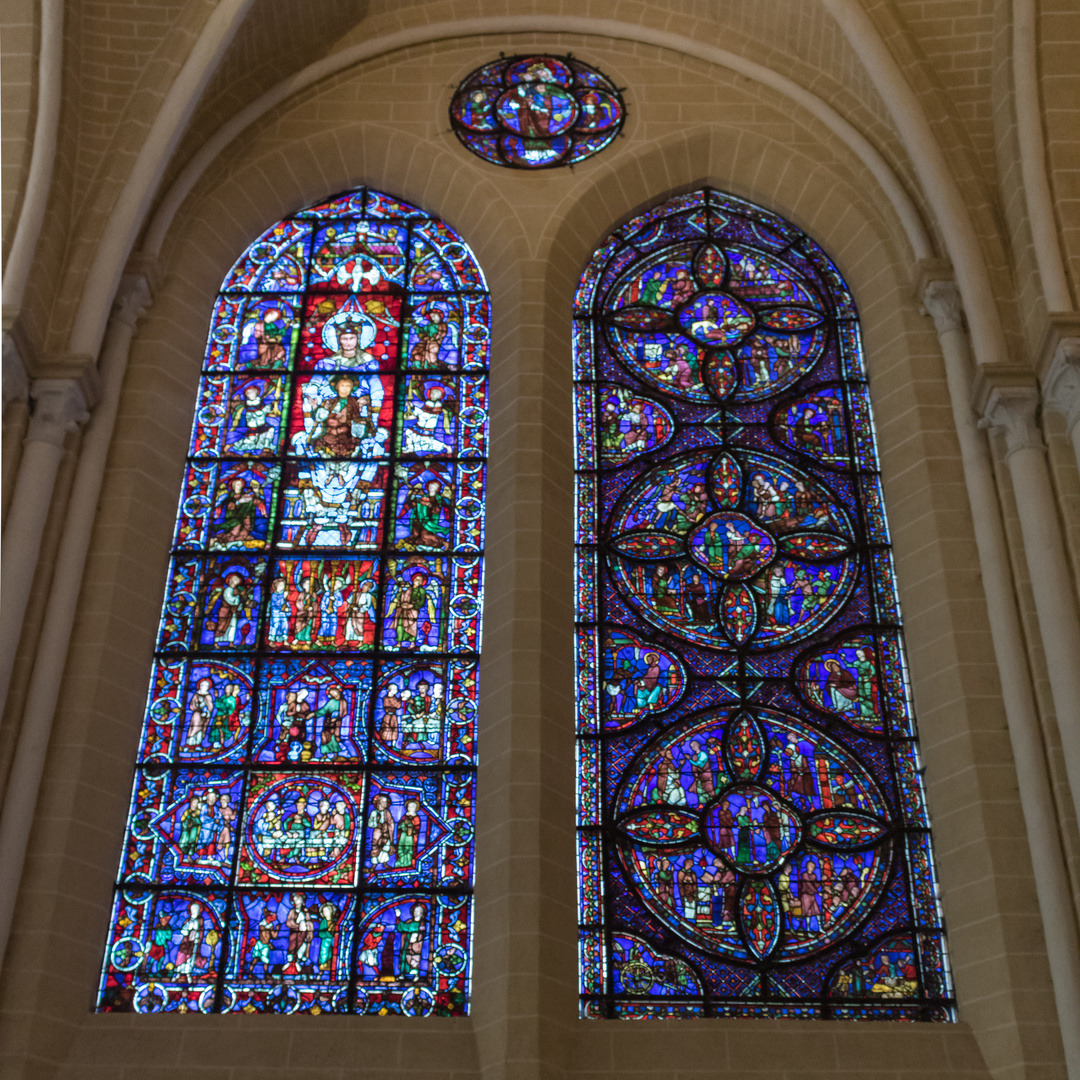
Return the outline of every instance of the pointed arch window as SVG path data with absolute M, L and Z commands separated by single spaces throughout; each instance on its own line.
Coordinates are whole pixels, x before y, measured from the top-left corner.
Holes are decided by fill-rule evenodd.
M 574 339 L 577 448 L 577 653 L 580 972 L 582 1015 L 592 1017 L 765 1016 L 948 1020 L 953 1003 L 857 313 L 842 276 L 820 247 L 785 220 L 747 202 L 707 189 L 669 200 L 618 228 L 598 250 L 582 277 L 575 301 Z
M 303 210 L 273 226 L 247 249 L 224 280 L 212 315 L 99 994 L 99 1011 L 330 1012 L 462 1015 L 469 1002 L 476 741 L 475 716 L 483 573 L 489 299 L 483 274 L 463 238 L 431 215 L 384 194 L 361 188 Z

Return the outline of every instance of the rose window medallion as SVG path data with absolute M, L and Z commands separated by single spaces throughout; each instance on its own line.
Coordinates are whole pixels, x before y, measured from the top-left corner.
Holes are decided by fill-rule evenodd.
M 621 131 L 627 112 L 621 92 L 603 73 L 576 58 L 540 54 L 502 58 L 472 71 L 460 84 L 450 105 L 450 126 L 464 146 L 483 160 L 505 167 L 527 170 L 547 169 L 581 163 L 607 147 Z
M 727 580 L 751 577 L 770 561 L 775 553 L 775 544 L 768 532 L 744 515 L 732 513 L 717 513 L 709 516 L 689 537 L 689 554 L 717 577 Z
M 745 873 L 763 873 L 776 869 L 798 844 L 802 837 L 801 824 L 794 810 L 783 800 L 764 788 L 746 785 L 728 789 L 707 811 L 703 823 L 704 841 L 736 870 Z
M 698 452 L 645 473 L 627 488 L 615 515 L 610 558 L 616 581 L 624 588 L 627 599 L 651 624 L 713 649 L 733 644 L 754 648 L 801 640 L 817 629 L 843 606 L 854 584 L 856 572 L 848 516 L 829 491 L 784 461 L 732 447 L 724 453 Z
M 686 334 L 700 344 L 722 347 L 734 344 L 743 339 L 753 327 L 755 321 L 752 312 L 743 304 L 731 297 L 721 293 L 706 293 L 698 296 L 679 312 L 678 321 Z
M 867 914 L 887 884 L 893 858 L 886 801 L 870 770 L 849 750 L 794 716 L 767 710 L 718 710 L 679 724 L 652 740 L 628 769 L 618 797 L 620 853 L 635 886 L 650 909 L 687 941 L 741 958 L 791 959 L 819 951 L 853 928 Z M 773 916 L 762 923 L 762 907 Z

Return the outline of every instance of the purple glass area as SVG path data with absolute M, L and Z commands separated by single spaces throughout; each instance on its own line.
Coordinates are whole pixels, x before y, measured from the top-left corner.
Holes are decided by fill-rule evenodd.
M 582 1017 L 788 1017 L 942 1021 L 954 1019 L 954 1001 L 936 880 L 855 302 L 827 255 L 788 221 L 736 198 L 705 188 L 670 200 L 628 222 L 604 241 L 582 276 L 575 301 L 577 797 L 581 1002 Z
M 226 277 L 213 310 L 97 1004 L 98 1011 L 310 1012 L 459 1016 L 469 1012 L 475 800 L 477 671 L 482 610 L 490 304 L 483 273 L 460 235 L 424 211 L 363 187 L 300 211 L 257 238 Z
M 617 137 L 625 121 L 626 107 L 621 92 L 608 78 L 594 68 L 570 56 L 522 55 L 498 60 L 473 71 L 460 85 L 450 104 L 450 123 L 459 140 L 473 153 L 492 164 L 524 170 L 538 170 L 576 164 L 600 152 Z

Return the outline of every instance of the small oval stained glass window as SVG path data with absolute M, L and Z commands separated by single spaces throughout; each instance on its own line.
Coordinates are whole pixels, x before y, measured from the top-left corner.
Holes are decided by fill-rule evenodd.
M 534 170 L 575 164 L 592 156 L 609 145 L 623 127 L 626 111 L 622 95 L 610 80 L 594 68 L 570 56 L 522 55 L 498 60 L 475 70 L 462 82 L 450 106 L 451 125 L 461 142 L 484 160 L 506 167 Z

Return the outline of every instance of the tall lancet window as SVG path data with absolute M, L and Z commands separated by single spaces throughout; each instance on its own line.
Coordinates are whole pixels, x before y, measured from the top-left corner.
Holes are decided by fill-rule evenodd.
M 99 1010 L 465 1014 L 469 1001 L 476 746 L 476 698 L 483 574 L 489 299 L 483 274 L 463 238 L 431 215 L 383 194 L 361 188 L 299 212 L 273 226 L 247 249 L 225 279 L 212 315 L 99 994 Z
M 738 199 L 705 189 L 666 202 L 620 227 L 600 248 L 584 273 L 575 302 L 577 465 L 577 651 L 580 970 L 582 1014 L 589 1017 L 749 1016 L 948 1020 L 953 1006 L 858 321 L 850 291 L 823 250 L 784 219 Z

